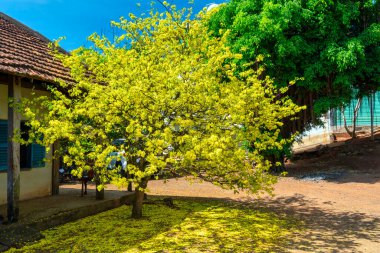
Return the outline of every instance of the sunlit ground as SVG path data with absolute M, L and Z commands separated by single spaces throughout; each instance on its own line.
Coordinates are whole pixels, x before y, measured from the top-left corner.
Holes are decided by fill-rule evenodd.
M 256 209 L 237 203 L 227 203 L 220 201 L 201 201 L 175 200 L 174 202 L 177 208 L 170 208 L 161 204 L 145 204 L 144 209 L 145 217 L 141 220 L 134 220 L 130 218 L 131 206 L 123 206 L 119 208 L 63 225 L 43 232 L 45 238 L 38 242 L 28 245 L 21 249 L 12 249 L 11 252 L 133 252 L 275 252 L 286 250 L 287 239 L 300 228 L 300 223 L 289 217 L 280 217 L 270 212 Z

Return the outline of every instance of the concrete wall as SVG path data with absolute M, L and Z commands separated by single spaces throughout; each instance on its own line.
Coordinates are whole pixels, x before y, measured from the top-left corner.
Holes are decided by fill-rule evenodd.
M 312 149 L 318 146 L 323 145 L 330 144 L 332 141 L 331 137 L 332 131 L 330 124 L 329 114 L 325 114 L 327 115 L 322 119 L 324 126 L 320 127 L 315 127 L 311 129 L 303 134 L 300 142 L 296 142 L 293 146 L 293 151 L 298 152 L 300 152 L 304 150 Z
M 46 155 L 47 160 L 44 168 L 25 169 L 21 168 L 21 186 L 20 199 L 22 200 L 39 197 L 50 195 L 52 190 L 52 164 L 51 160 L 52 156 L 51 151 Z M 8 101 L 7 94 L 7 86 L 0 84 L 0 119 L 7 120 L 7 105 Z M 0 172 L 0 205 L 6 203 L 7 195 L 7 172 Z M 36 93 L 36 95 L 49 95 L 49 93 L 44 91 L 32 91 L 31 89 L 21 88 L 21 97 L 31 97 L 32 92 Z

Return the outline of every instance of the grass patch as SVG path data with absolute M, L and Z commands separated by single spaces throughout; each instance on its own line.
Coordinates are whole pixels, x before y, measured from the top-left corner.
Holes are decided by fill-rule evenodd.
M 269 252 L 273 251 L 278 252 L 287 243 L 287 238 L 297 231 L 300 223 L 288 217 L 280 217 L 272 212 L 255 209 L 238 203 L 227 203 L 223 201 L 202 201 L 176 200 L 175 203 L 179 208 L 173 209 L 161 204 L 145 205 L 144 210 L 145 217 L 141 220 L 134 220 L 130 218 L 131 206 L 124 206 L 51 229 L 42 232 L 45 238 L 37 242 L 27 245 L 20 249 L 12 249 L 8 252 L 154 252 Z

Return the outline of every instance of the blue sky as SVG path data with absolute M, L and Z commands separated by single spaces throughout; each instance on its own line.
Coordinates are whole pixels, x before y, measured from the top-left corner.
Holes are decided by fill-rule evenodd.
M 130 12 L 137 14 L 149 11 L 151 0 L 0 0 L 0 11 L 32 28 L 52 40 L 65 35 L 66 40 L 61 43 L 62 47 L 69 51 L 83 45 L 88 46 L 91 44 L 85 39 L 94 32 L 102 34 L 112 34 L 110 23 L 111 20 L 117 20 L 122 16 L 127 17 Z M 196 13 L 206 6 L 212 3 L 222 3 L 226 0 L 194 0 L 193 7 Z M 175 4 L 179 7 L 189 6 L 188 0 L 170 0 L 167 2 Z M 136 3 L 142 3 L 139 8 Z

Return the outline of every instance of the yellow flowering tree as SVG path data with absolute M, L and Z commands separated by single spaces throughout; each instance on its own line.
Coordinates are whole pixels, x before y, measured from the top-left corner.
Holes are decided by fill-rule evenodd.
M 225 44 L 227 33 L 218 38 L 209 36 L 206 21 L 209 15 L 203 12 L 194 20 L 186 10 L 179 10 L 167 5 L 168 11 L 163 13 L 151 12 L 149 16 L 144 18 L 132 15 L 112 24 L 124 32 L 112 43 L 106 38 L 94 34 L 90 38 L 94 46 L 90 48 L 78 48 L 69 56 L 59 56 L 70 70 L 75 83 L 61 83 L 60 87 L 52 88 L 52 98 L 43 98 L 23 103 L 39 103 L 38 109 L 47 112 L 38 117 L 32 106 L 25 106 L 24 114 L 29 118 L 33 129 L 44 136 L 43 142 L 47 147 L 58 140 L 65 144 L 64 162 L 69 165 L 75 164 L 77 174 L 93 168 L 100 187 L 109 179 L 107 167 L 111 152 L 124 150 L 128 162 L 127 169 L 132 178 L 119 178 L 119 184 L 133 182 L 136 186 L 132 217 L 139 219 L 142 215 L 142 204 L 144 191 L 150 178 L 159 173 L 177 173 L 199 177 L 222 187 L 237 190 L 246 189 L 255 194 L 263 190 L 269 191 L 276 178 L 267 172 L 270 164 L 263 155 L 263 151 L 273 148 L 281 149 L 289 140 L 278 140 L 283 118 L 293 115 L 302 109 L 282 94 L 286 91 L 276 89 L 269 78 L 259 78 L 255 72 L 246 71 L 237 79 L 234 62 L 241 55 L 233 54 Z M 125 140 L 121 146 L 116 146 L 113 141 L 120 138 Z M 243 147 L 247 144 L 254 149 L 249 152 Z

